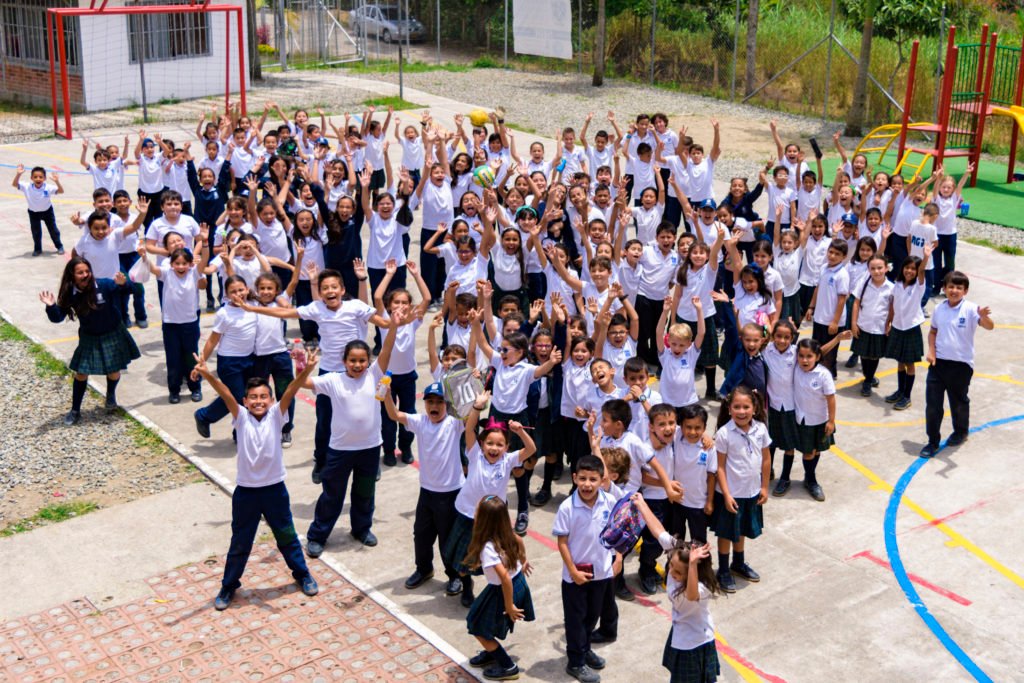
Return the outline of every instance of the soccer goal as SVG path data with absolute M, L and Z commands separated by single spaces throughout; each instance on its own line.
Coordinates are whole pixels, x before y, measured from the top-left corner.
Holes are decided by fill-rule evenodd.
M 71 140 L 73 114 L 139 107 L 143 113 L 148 107 L 210 96 L 223 96 L 225 109 L 230 105 L 233 93 L 245 113 L 247 80 L 245 26 L 243 5 L 189 0 L 92 0 L 89 6 L 49 7 L 46 12 L 51 96 L 54 134 Z

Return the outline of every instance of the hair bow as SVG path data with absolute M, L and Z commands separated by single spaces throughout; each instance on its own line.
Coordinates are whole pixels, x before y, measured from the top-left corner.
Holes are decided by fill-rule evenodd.
M 763 274 L 763 271 L 761 267 L 755 263 L 752 263 L 747 266 L 754 274 Z
M 495 429 L 503 431 L 508 431 L 508 426 L 507 422 L 495 420 L 493 417 L 489 417 L 487 421 L 484 423 L 483 428 L 485 430 L 490 430 Z

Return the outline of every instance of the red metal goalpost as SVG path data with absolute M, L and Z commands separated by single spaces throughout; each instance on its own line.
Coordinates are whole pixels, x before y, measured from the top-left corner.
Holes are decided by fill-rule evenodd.
M 64 17 L 83 17 L 92 16 L 125 15 L 190 14 L 200 13 L 225 15 L 225 111 L 230 107 L 231 79 L 231 19 L 234 15 L 238 45 L 237 50 L 240 102 L 242 114 L 246 114 L 246 65 L 242 7 L 238 5 L 211 5 L 209 0 L 198 3 L 194 0 L 189 0 L 188 4 L 172 5 L 144 5 L 108 7 L 108 0 L 91 0 L 89 7 L 60 7 L 47 9 L 47 27 L 51 93 L 54 134 L 65 139 L 72 139 L 70 84 L 64 26 Z M 60 81 L 60 94 L 63 107 L 64 130 L 60 128 L 58 109 L 58 77 Z M 56 45 L 57 60 L 54 53 L 54 41 Z M 58 62 L 60 67 L 59 76 L 57 72 Z

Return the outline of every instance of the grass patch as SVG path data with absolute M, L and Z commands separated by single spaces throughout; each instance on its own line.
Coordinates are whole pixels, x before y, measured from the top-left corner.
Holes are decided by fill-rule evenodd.
M 379 109 L 385 109 L 388 107 L 393 107 L 395 111 L 423 108 L 424 105 L 409 102 L 397 96 L 388 96 L 386 97 L 379 97 L 367 99 L 362 102 L 362 106 L 373 106 Z
M 52 115 L 52 109 L 48 106 L 6 101 L 0 101 L 0 112 L 4 113 L 27 114 L 41 114 Z
M 137 116 L 133 117 L 132 121 L 132 125 L 151 125 L 157 123 L 161 120 L 156 115 L 149 114 L 148 117 L 142 116 Z
M 404 61 L 403 66 L 403 73 L 421 73 L 441 71 L 450 72 L 468 72 L 472 65 L 447 62 L 440 64 L 432 64 L 416 61 Z M 341 67 L 354 73 L 397 73 L 399 69 L 397 60 L 369 60 L 365 66 L 361 61 L 344 65 Z
M 140 449 L 145 449 L 150 451 L 157 455 L 164 455 L 171 451 L 159 435 L 136 420 L 126 413 L 125 417 L 129 420 L 128 431 L 136 447 Z
M 1014 256 L 1024 256 L 1024 249 L 1015 246 L 998 244 L 986 238 L 971 238 L 967 237 L 963 239 L 969 243 L 980 246 L 990 248 L 1002 253 Z
M 27 344 L 29 354 L 34 358 L 37 374 L 41 377 L 63 377 L 71 373 L 64 362 L 58 359 L 48 352 L 42 345 L 34 343 L 18 329 L 5 321 L 0 321 L 0 341 L 21 342 Z
M 156 105 L 171 105 L 178 104 L 182 101 L 178 98 L 172 96 L 170 97 L 164 97 L 159 99 L 156 103 Z
M 488 55 L 482 55 L 474 60 L 470 65 L 473 68 L 503 68 L 503 63 L 497 59 Z
M 517 131 L 536 135 L 538 131 L 534 128 L 506 121 L 504 125 L 507 127 Z
M 98 504 L 87 501 L 74 501 L 66 503 L 55 503 L 42 508 L 32 516 L 9 525 L 0 531 L 0 537 L 8 537 L 20 533 L 26 532 L 39 527 L 77 517 L 99 509 Z

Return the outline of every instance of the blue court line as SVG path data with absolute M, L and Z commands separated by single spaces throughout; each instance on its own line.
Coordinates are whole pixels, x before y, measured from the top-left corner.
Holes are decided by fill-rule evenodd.
M 927 608 L 908 576 L 901 559 L 896 532 L 896 519 L 903 495 L 917 473 L 931 460 L 920 456 L 910 466 L 899 479 L 891 493 L 886 512 L 884 523 L 884 535 L 887 554 L 893 572 L 906 597 L 925 624 L 965 670 L 978 682 L 991 683 L 992 680 L 950 636 Z M 1024 414 L 1022 414 L 985 423 L 969 430 L 970 434 L 1011 423 L 1024 420 Z M 939 452 L 946 447 L 947 441 L 940 443 Z

